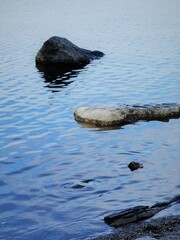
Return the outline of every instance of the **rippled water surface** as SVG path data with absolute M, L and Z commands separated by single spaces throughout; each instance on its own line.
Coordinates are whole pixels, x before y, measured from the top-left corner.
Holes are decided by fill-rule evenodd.
M 85 128 L 74 121 L 73 113 L 76 108 L 82 106 L 115 106 L 119 104 L 135 104 L 180 103 L 179 91 L 180 87 L 180 0 L 154 0 L 150 1 L 138 0 L 131 1 L 126 0 L 96 1 L 72 0 L 36 1 L 0 0 L 0 86 L 1 90 L 0 95 L 0 239 L 17 239 L 22 240 L 55 239 L 83 239 L 103 233 L 109 232 L 110 228 L 104 224 L 103 219 L 105 215 L 114 211 L 138 205 L 151 205 L 158 201 L 164 201 L 179 194 L 180 185 L 179 181 L 180 169 L 179 161 L 180 127 L 179 120 L 175 119 L 165 122 L 139 122 L 133 125 L 128 125 L 119 129 L 107 130 Z M 45 40 L 54 35 L 65 37 L 81 47 L 93 50 L 103 51 L 106 55 L 102 58 L 93 62 L 82 69 L 62 74 L 54 72 L 46 73 L 40 71 L 36 68 L 34 60 L 37 52 Z M 144 168 L 137 171 L 131 172 L 127 166 L 130 161 L 138 161 L 144 164 Z

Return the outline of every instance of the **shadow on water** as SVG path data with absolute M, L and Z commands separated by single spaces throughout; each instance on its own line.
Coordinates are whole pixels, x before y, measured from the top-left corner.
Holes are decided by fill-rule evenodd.
M 102 126 L 100 127 L 94 124 L 93 126 L 93 124 L 83 123 L 77 123 L 83 128 L 87 128 L 92 129 L 90 130 L 97 132 L 98 130 L 98 132 L 102 131 L 106 131 L 119 130 L 124 129 L 124 126 L 129 124 L 124 124 L 112 126 Z M 134 123 L 130 123 L 129 125 L 135 125 L 137 124 L 135 121 Z
M 63 67 L 63 68 L 57 65 L 37 65 L 36 63 L 36 66 L 38 70 L 41 74 L 42 78 L 44 79 L 45 87 L 50 88 L 52 92 L 57 92 L 66 87 L 70 84 L 74 82 L 74 78 L 76 78 L 80 72 L 81 72 L 84 67 L 78 68 L 71 68 Z

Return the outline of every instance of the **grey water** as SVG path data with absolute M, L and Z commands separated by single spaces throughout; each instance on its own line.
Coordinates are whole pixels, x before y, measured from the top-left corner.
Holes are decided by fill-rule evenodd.
M 90 1 L 78 0 L 31 0 L 0 0 L 0 187 L 0 239 L 36 240 L 40 239 L 53 240 L 85 239 L 110 232 L 111 228 L 106 225 L 103 220 L 104 216 L 115 211 L 139 205 L 151 205 L 159 201 L 165 201 L 179 194 L 180 186 L 179 178 L 180 174 L 179 158 L 180 154 L 180 119 L 173 119 L 168 122 L 139 122 L 135 124 L 112 130 L 108 129 L 86 128 L 75 122 L 73 115 L 74 110 L 81 106 L 117 106 L 121 104 L 141 104 L 180 103 L 180 0 L 174 0 L 133 0 Z M 94 61 L 82 69 L 61 73 L 53 71 L 47 72 L 39 71 L 35 65 L 35 56 L 44 41 L 53 36 L 65 37 L 80 47 L 104 52 L 106 55 L 102 58 Z M 145 168 L 132 172 L 127 167 L 130 161 L 137 161 L 143 164 Z M 173 214 L 180 211 L 178 206 L 173 210 L 169 210 L 167 214 Z

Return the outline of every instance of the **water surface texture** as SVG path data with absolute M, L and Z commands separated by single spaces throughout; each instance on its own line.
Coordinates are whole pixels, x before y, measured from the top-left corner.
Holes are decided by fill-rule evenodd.
M 52 240 L 86 239 L 111 230 L 103 221 L 104 216 L 114 211 L 138 205 L 151 205 L 158 201 L 164 201 L 170 199 L 179 193 L 180 187 L 179 179 L 180 171 L 179 159 L 180 153 L 180 122 L 177 118 L 166 122 L 140 122 L 117 129 L 111 130 L 105 130 L 85 128 L 74 121 L 73 113 L 78 106 L 116 106 L 120 104 L 141 104 L 180 103 L 180 11 L 180 0 L 133 0 L 90 1 L 78 0 L 34 0 L 30 1 L 22 0 L 0 0 L 0 106 L 0 239 L 35 240 L 43 239 Z M 51 36 L 58 36 L 65 37 L 82 48 L 102 51 L 106 54 L 103 58 L 94 61 L 82 69 L 64 73 L 51 71 L 47 72 L 39 71 L 35 65 L 35 55 L 44 42 Z M 127 167 L 130 161 L 138 161 L 145 165 L 143 169 L 132 172 Z

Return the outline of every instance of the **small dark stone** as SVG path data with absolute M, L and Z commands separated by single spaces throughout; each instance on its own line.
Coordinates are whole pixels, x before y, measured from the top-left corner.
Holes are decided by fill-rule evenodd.
M 78 189 L 84 188 L 85 186 L 77 183 L 72 185 L 71 184 L 71 188 Z
M 132 172 L 133 171 L 136 170 L 140 168 L 143 168 L 143 164 L 137 162 L 131 161 L 133 162 L 130 162 L 128 166 Z
M 81 182 L 85 183 L 89 183 L 93 181 L 93 179 L 86 179 Z
M 176 197 L 166 202 L 156 204 L 150 207 L 148 206 L 138 206 L 131 208 L 129 208 L 120 212 L 117 212 L 113 214 L 104 217 L 104 219 L 105 223 L 112 227 L 119 227 L 126 224 L 143 220 L 153 217 L 154 215 L 167 208 L 171 206 L 172 203 L 177 204 L 178 202 L 179 196 Z M 160 230 L 158 226 L 151 224 L 144 230 L 158 233 Z

